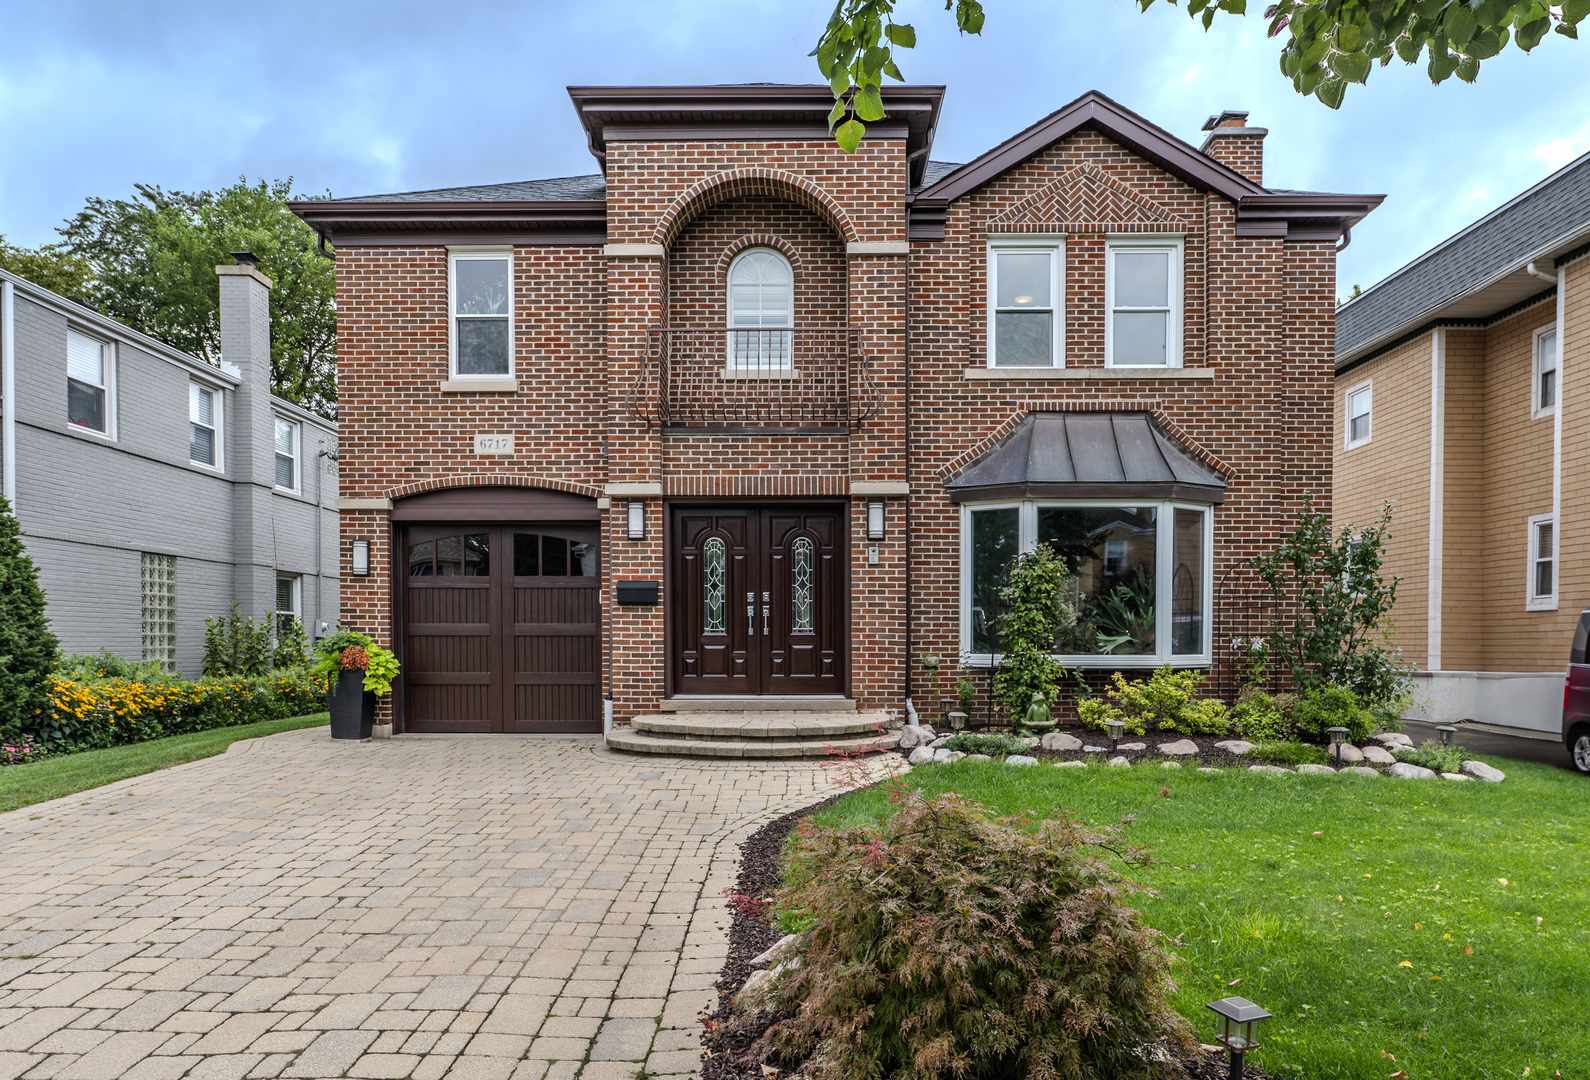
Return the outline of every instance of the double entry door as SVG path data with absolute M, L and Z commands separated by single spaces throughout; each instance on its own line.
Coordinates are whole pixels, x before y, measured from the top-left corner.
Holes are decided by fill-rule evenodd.
M 402 541 L 403 710 L 405 730 L 413 732 L 593 732 L 602 730 L 599 541 L 595 523 L 547 523 L 516 525 L 436 523 L 406 526 Z
M 741 695 L 832 694 L 844 692 L 847 645 L 845 507 L 785 507 L 676 507 L 671 510 L 672 689 L 675 694 Z

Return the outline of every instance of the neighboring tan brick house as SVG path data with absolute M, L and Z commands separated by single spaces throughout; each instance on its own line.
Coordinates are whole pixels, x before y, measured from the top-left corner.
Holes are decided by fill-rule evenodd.
M 1372 522 L 1386 499 L 1395 505 L 1386 569 L 1403 578 L 1393 615 L 1396 642 L 1418 671 L 1419 715 L 1442 723 L 1466 720 L 1560 732 L 1564 674 L 1579 613 L 1590 604 L 1590 487 L 1590 384 L 1576 377 L 1575 363 L 1590 351 L 1590 166 L 1588 154 L 1435 247 L 1338 310 L 1335 443 L 1338 526 Z
M 1272 191 L 1262 186 L 1262 137 L 1238 112 L 1213 118 L 1202 152 L 1093 92 L 963 166 L 929 160 L 943 88 L 903 86 L 885 92 L 890 115 L 848 156 L 826 134 L 826 87 L 758 86 L 571 89 L 601 175 L 295 204 L 295 211 L 335 245 L 338 276 L 344 620 L 396 645 L 406 668 L 394 702 L 406 731 L 597 731 L 606 694 L 621 721 L 683 695 L 843 697 L 900 718 L 908 701 L 936 716 L 920 655 L 987 674 L 1000 573 L 1013 553 L 1042 539 L 1059 543 L 1077 568 L 1085 624 L 1070 646 L 1087 668 L 1209 667 L 1252 625 L 1253 601 L 1226 572 L 1287 529 L 1306 495 L 1329 505 L 1335 246 L 1379 197 Z M 371 554 L 367 577 L 350 563 L 355 545 Z

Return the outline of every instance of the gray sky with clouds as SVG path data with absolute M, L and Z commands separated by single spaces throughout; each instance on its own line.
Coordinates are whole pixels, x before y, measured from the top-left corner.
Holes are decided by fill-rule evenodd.
M 32 245 L 55 240 L 54 228 L 89 196 L 126 197 L 136 181 L 185 190 L 291 175 L 299 192 L 350 195 L 595 172 L 564 89 L 567 84 L 810 82 L 816 78 L 810 51 L 833 0 L 610 0 L 606 3 L 341 1 L 292 4 L 0 0 L 0 231 L 13 243 Z M 1340 289 L 1369 284 L 1590 148 L 1590 45 L 1551 36 L 1528 58 L 1513 50 L 1485 64 L 1478 84 L 1431 86 L 1421 70 L 1394 64 L 1352 90 L 1339 113 L 1296 95 L 1277 71 L 1278 46 L 1265 38 L 1263 18 L 1225 19 L 1206 35 L 1181 9 L 1161 4 L 1142 14 L 1131 0 L 986 0 L 989 16 L 982 38 L 958 38 L 940 0 L 903 0 L 899 17 L 916 23 L 921 45 L 901 62 L 909 80 L 949 86 L 933 157 L 963 162 L 1090 89 L 1098 89 L 1191 142 L 1208 114 L 1228 107 L 1251 110 L 1251 123 L 1268 127 L 1266 181 L 1276 187 L 1387 194 L 1387 202 L 1359 229 L 1341 262 Z

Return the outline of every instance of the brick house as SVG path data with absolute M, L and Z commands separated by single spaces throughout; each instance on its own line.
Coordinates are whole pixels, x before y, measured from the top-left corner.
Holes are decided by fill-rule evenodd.
M 1394 615 L 1397 644 L 1417 670 L 1418 716 L 1445 724 L 1467 720 L 1560 732 L 1564 672 L 1580 612 L 1590 605 L 1590 575 L 1583 558 L 1590 533 L 1590 492 L 1574 481 L 1590 472 L 1590 390 L 1573 367 L 1590 346 L 1590 157 L 1585 155 L 1425 253 L 1341 308 L 1338 314 L 1335 445 L 1338 525 L 1362 524 L 1376 518 L 1385 499 L 1396 507 L 1386 569 L 1403 578 Z
M 907 86 L 887 90 L 888 117 L 848 156 L 826 134 L 826 87 L 756 85 L 571 89 L 599 175 L 295 204 L 294 210 L 335 245 L 338 268 L 344 620 L 396 644 L 405 665 L 393 719 L 405 731 L 599 731 L 605 696 L 619 721 L 657 711 L 777 705 L 937 715 L 920 656 L 987 675 L 1002 571 L 1013 553 L 1043 540 L 1058 544 L 1076 568 L 1083 624 L 1066 648 L 1084 668 L 1210 667 L 1251 616 L 1222 574 L 1275 539 L 1308 494 L 1329 503 L 1335 248 L 1379 197 L 1271 191 L 1262 185 L 1263 130 L 1236 112 L 1211 118 L 1201 150 L 1092 92 L 963 166 L 930 160 L 943 87 Z

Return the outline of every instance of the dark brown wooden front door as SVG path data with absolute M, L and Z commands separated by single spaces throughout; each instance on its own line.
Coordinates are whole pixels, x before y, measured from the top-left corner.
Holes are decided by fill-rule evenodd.
M 831 694 L 844 692 L 848 629 L 845 609 L 844 510 L 838 507 L 718 508 L 674 508 L 670 592 L 673 616 L 673 689 L 676 694 L 742 695 Z
M 597 526 L 576 523 L 523 525 L 411 525 L 403 532 L 403 729 L 416 732 L 600 732 L 600 589 Z

